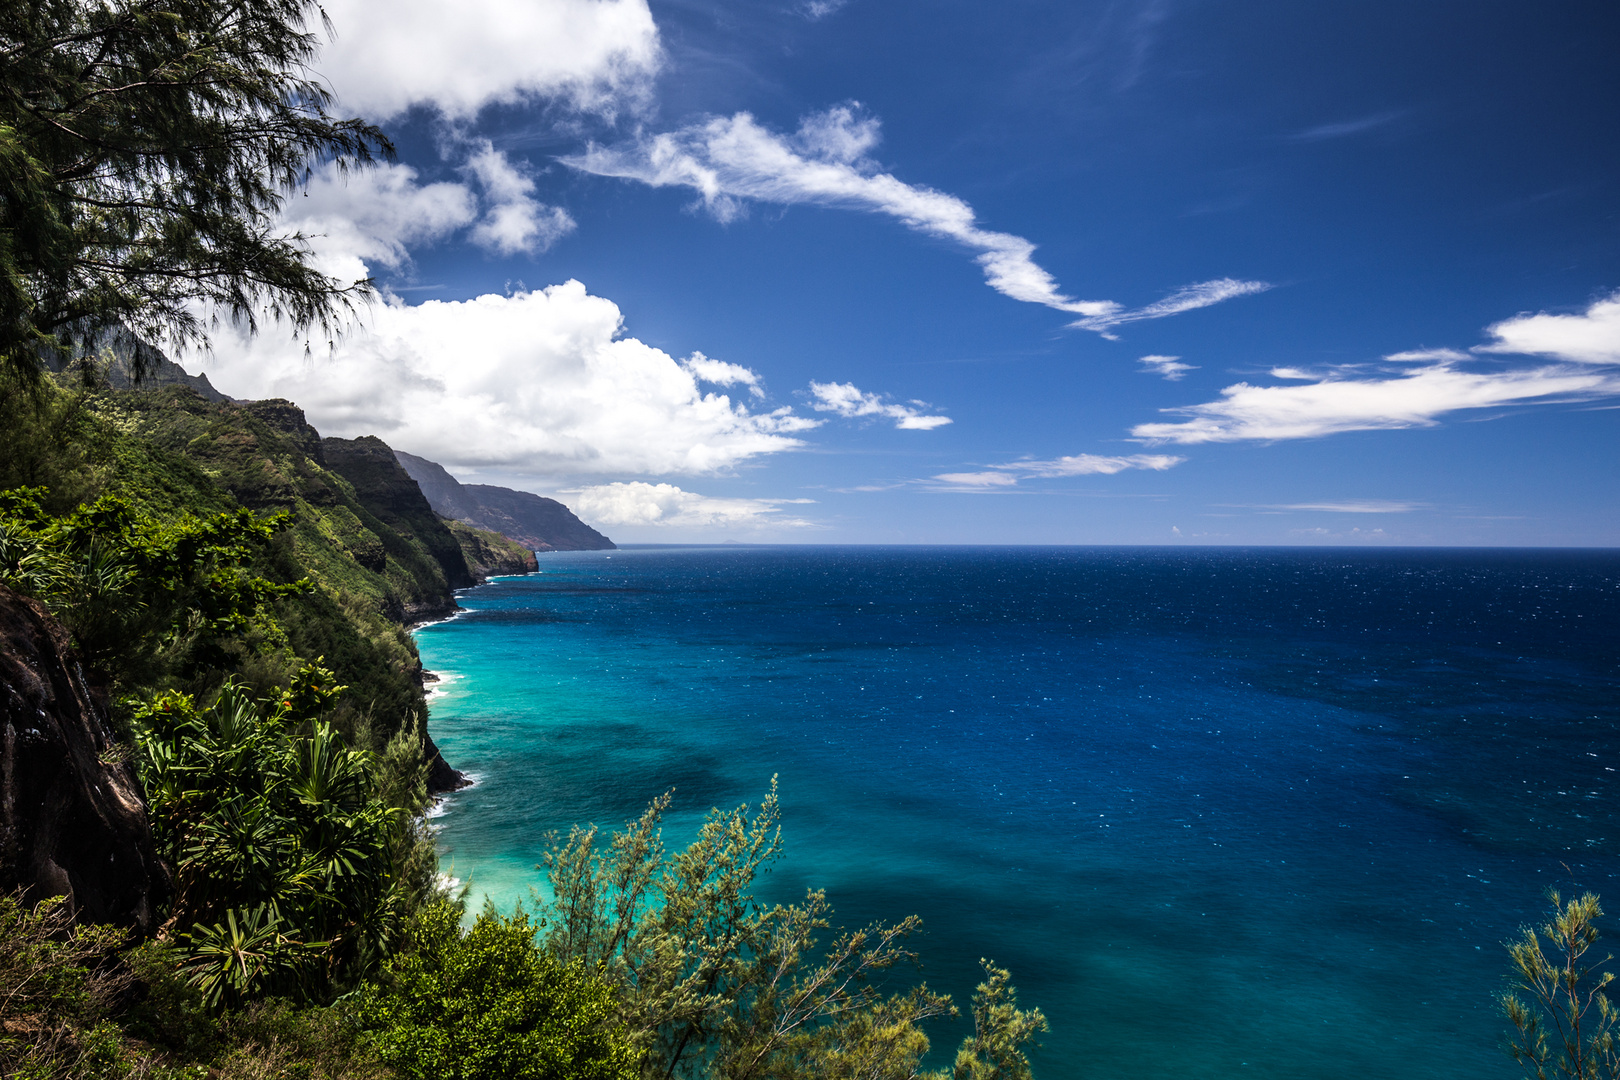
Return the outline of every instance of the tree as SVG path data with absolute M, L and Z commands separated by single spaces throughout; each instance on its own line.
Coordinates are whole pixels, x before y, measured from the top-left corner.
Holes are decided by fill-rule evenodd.
M 306 27 L 319 6 L 311 0 L 0 0 L 0 363 L 19 373 L 36 373 L 42 353 L 86 347 L 117 322 L 145 336 L 199 344 L 207 341 L 199 300 L 255 327 L 262 311 L 302 329 L 334 330 L 346 307 L 369 283 L 340 283 L 312 266 L 305 236 L 280 232 L 276 220 L 283 198 L 322 163 L 361 167 L 393 152 L 386 138 L 371 124 L 332 116 L 330 91 L 308 71 L 319 41 Z
M 364 993 L 358 1012 L 380 1057 L 405 1080 L 635 1080 L 635 1053 L 617 1025 L 612 990 L 580 964 L 563 964 L 536 944 L 535 927 L 521 909 L 507 918 L 486 907 L 469 930 L 461 929 L 462 905 L 443 901 L 427 908 L 416 918 L 409 949 L 388 962 L 382 981 Z
M 616 987 L 620 1022 L 640 1050 L 643 1078 L 712 1077 L 722 1080 L 923 1080 L 946 1080 L 945 1075 L 920 1071 L 930 1044 L 919 1024 L 956 1013 L 948 998 L 921 985 L 890 995 L 882 985 L 890 970 L 917 959 L 906 940 L 922 926 L 916 916 L 838 934 L 823 948 L 819 935 L 830 926 L 832 910 L 823 892 L 811 891 L 802 904 L 765 906 L 751 894 L 754 879 L 781 851 L 775 785 L 757 810 L 712 811 L 689 847 L 666 855 L 658 827 L 671 796 L 665 795 L 599 851 L 596 830 L 577 828 L 548 851 L 544 865 L 554 899 L 543 907 L 547 948 L 559 961 L 583 964 Z M 987 980 L 974 997 L 975 1034 L 962 1044 L 953 1080 L 1027 1080 L 1030 1074 L 1023 1048 L 1046 1023 L 1038 1011 L 1018 1011 L 1007 972 L 986 964 Z
M 1525 928 L 1520 938 L 1507 944 L 1512 965 L 1513 989 L 1501 996 L 1500 1005 L 1514 1028 L 1507 1047 L 1513 1057 L 1535 1080 L 1615 1080 L 1620 1077 L 1620 1059 L 1614 1034 L 1617 1012 L 1604 992 L 1615 976 L 1600 967 L 1614 958 L 1608 955 L 1595 969 L 1584 959 L 1599 938 L 1595 921 L 1603 915 L 1597 895 L 1588 893 L 1564 903 L 1558 891 L 1550 891 L 1551 919 L 1538 928 Z

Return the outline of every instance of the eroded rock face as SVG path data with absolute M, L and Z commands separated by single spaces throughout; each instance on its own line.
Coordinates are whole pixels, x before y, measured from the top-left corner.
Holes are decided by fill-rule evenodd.
M 105 718 L 68 646 L 65 630 L 39 605 L 0 585 L 0 890 L 23 888 L 29 901 L 65 894 L 83 921 L 115 924 L 150 933 L 157 925 L 157 908 L 168 893 L 168 877 L 155 852 L 143 794 L 132 763 L 122 759 Z

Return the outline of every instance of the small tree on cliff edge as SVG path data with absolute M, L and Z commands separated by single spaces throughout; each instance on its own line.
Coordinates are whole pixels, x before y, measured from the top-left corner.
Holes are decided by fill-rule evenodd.
M 305 237 L 280 233 L 275 222 L 284 197 L 323 162 L 363 166 L 393 150 L 375 126 L 329 115 L 330 93 L 306 70 L 320 43 L 306 28 L 319 7 L 311 0 L 0 0 L 0 368 L 31 377 L 43 352 L 84 346 L 106 327 L 120 322 L 145 336 L 206 343 L 195 302 L 201 300 L 252 326 L 263 311 L 300 329 L 333 330 L 350 301 L 370 286 L 331 279 L 311 266 Z
M 1597 895 L 1588 893 L 1564 903 L 1558 891 L 1550 891 L 1551 918 L 1539 928 L 1525 928 L 1520 938 L 1507 944 L 1512 964 L 1513 988 L 1502 996 L 1500 1005 L 1515 1029 L 1509 1034 L 1508 1051 L 1529 1075 L 1541 1080 L 1617 1080 L 1620 1076 L 1620 1061 L 1614 1033 L 1617 1011 L 1604 992 L 1615 976 L 1601 967 L 1613 958 L 1608 955 L 1594 967 L 1586 957 L 1599 938 L 1595 923 L 1603 914 Z

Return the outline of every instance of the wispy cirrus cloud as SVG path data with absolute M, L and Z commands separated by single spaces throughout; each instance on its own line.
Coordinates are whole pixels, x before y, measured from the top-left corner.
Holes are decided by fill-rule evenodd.
M 1349 120 L 1318 125 L 1295 133 L 1291 138 L 1296 141 L 1311 142 L 1331 140 L 1352 136 L 1388 125 L 1403 115 L 1402 110 L 1389 110 Z
M 833 413 L 846 418 L 879 417 L 894 420 L 896 429 L 911 430 L 931 430 L 954 422 L 948 416 L 924 413 L 928 406 L 924 402 L 897 403 L 877 394 L 864 392 L 851 383 L 822 383 L 811 381 L 809 388 L 812 408 L 817 411 Z
M 1428 507 L 1426 503 L 1382 500 L 1343 500 L 1333 501 L 1281 504 L 1258 504 L 1255 509 L 1283 511 L 1300 511 L 1361 514 L 1382 514 L 1405 513 Z
M 811 22 L 818 21 L 835 13 L 845 6 L 850 0 L 808 0 L 799 9 L 800 13 Z
M 1620 293 L 1592 303 L 1583 313 L 1519 315 L 1486 328 L 1494 342 L 1474 348 L 1471 353 L 1533 355 L 1558 361 L 1531 367 L 1477 367 L 1477 357 L 1453 348 L 1427 348 L 1390 354 L 1371 374 L 1365 364 L 1314 372 L 1283 366 L 1270 374 L 1293 384 L 1264 386 L 1243 382 L 1225 388 L 1217 401 L 1162 410 L 1181 420 L 1138 424 L 1130 430 L 1134 437 L 1152 445 L 1312 438 L 1343 432 L 1432 426 L 1447 414 L 1467 410 L 1620 396 Z
M 750 200 L 786 205 L 805 204 L 854 209 L 886 214 L 918 232 L 953 241 L 973 252 L 989 285 L 1007 297 L 1082 316 L 1074 325 L 1110 336 L 1111 329 L 1124 323 L 1169 316 L 1268 288 L 1264 283 L 1220 279 L 1188 286 L 1153 304 L 1133 310 L 1113 301 L 1078 300 L 1062 292 L 1053 276 L 1033 260 L 1035 245 L 1023 237 L 982 228 L 972 207 L 960 198 L 923 186 L 908 184 L 882 169 L 869 155 L 880 139 L 880 123 L 853 103 L 806 116 L 791 136 L 769 131 L 747 112 L 712 118 L 670 132 L 648 135 L 614 146 L 591 145 L 585 152 L 561 159 L 571 167 L 593 174 L 634 180 L 657 187 L 686 187 L 698 192 L 702 206 L 723 223 L 743 215 Z
M 1269 283 L 1223 278 L 1187 286 L 1156 302 L 1137 309 L 1127 309 L 1114 303 L 1110 310 L 1090 315 L 1071 324 L 1078 328 L 1095 331 L 1105 338 L 1115 340 L 1112 328 L 1128 323 L 1165 317 L 1217 304 L 1226 300 L 1266 291 L 1273 287 Z
M 1116 456 L 1079 454 L 1044 460 L 1026 459 L 977 471 L 937 474 L 930 479 L 948 489 L 991 491 L 1015 487 L 1022 480 L 1093 475 L 1112 475 L 1129 470 L 1165 471 L 1187 460 L 1182 456 L 1155 454 Z
M 1157 355 L 1146 355 L 1139 358 L 1139 362 L 1147 372 L 1159 375 L 1169 381 L 1178 381 L 1184 378 L 1187 371 L 1196 370 L 1196 365 L 1184 364 L 1179 356 Z

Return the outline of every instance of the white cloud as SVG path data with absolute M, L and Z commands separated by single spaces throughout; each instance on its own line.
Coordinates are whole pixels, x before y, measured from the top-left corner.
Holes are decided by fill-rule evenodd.
M 895 428 L 909 430 L 929 430 L 952 423 L 951 418 L 941 415 L 927 415 L 919 410 L 928 407 L 923 403 L 900 404 L 888 401 L 880 395 L 863 392 L 851 383 L 821 383 L 812 381 L 809 388 L 812 396 L 812 409 L 823 412 L 831 412 L 846 418 L 878 416 L 895 420 Z
M 1428 504 L 1380 500 L 1346 500 L 1344 501 L 1266 505 L 1260 509 L 1307 511 L 1338 513 L 1373 514 L 1406 513 L 1423 508 Z
M 1269 283 L 1223 278 L 1187 286 L 1154 303 L 1138 309 L 1127 310 L 1116 304 L 1108 310 L 1092 314 L 1071 324 L 1075 327 L 1095 331 L 1105 338 L 1113 340 L 1112 328 L 1126 323 L 1161 318 L 1209 306 L 1234 298 L 1266 291 L 1272 287 Z
M 1458 410 L 1505 406 L 1554 399 L 1580 399 L 1620 393 L 1620 375 L 1556 366 L 1497 372 L 1470 372 L 1444 360 L 1395 377 L 1355 379 L 1329 375 L 1303 385 L 1257 386 L 1244 382 L 1225 388 L 1219 401 L 1161 411 L 1188 418 L 1182 421 L 1138 424 L 1131 435 L 1148 443 L 1197 443 L 1308 438 L 1349 431 L 1405 428 L 1434 425 L 1438 416 Z M 1283 377 L 1301 377 L 1303 373 L 1282 369 Z
M 1015 470 L 1032 476 L 1049 477 L 1099 474 L 1110 475 L 1132 469 L 1163 471 L 1187 460 L 1180 456 L 1140 454 L 1125 456 L 1106 456 L 1087 454 L 1081 454 L 1048 460 L 1027 460 L 1000 467 Z
M 747 386 L 752 397 L 761 398 L 765 395 L 758 374 L 743 366 L 710 358 L 699 352 L 695 352 L 682 362 L 682 366 L 699 381 L 721 386 L 740 385 Z
M 545 205 L 533 197 L 535 182 L 485 139 L 478 151 L 469 158 L 465 169 L 478 179 L 491 205 L 470 235 L 476 244 L 504 255 L 542 252 L 562 236 L 574 230 L 575 222 L 565 210 Z
M 809 499 L 763 499 L 711 497 L 684 490 L 668 483 L 650 484 L 638 481 L 589 486 L 567 492 L 570 507 L 586 522 L 603 527 L 641 526 L 689 528 L 744 527 L 814 527 L 814 523 L 800 518 L 780 516 L 782 505 L 811 503 Z
M 1490 353 L 1509 353 L 1543 356 L 1581 364 L 1620 365 L 1620 291 L 1590 305 L 1584 314 L 1576 315 L 1560 315 L 1544 313 L 1518 316 L 1488 327 L 1486 331 L 1496 339 L 1495 343 L 1478 347 L 1475 351 Z
M 1399 363 L 1409 363 L 1435 361 L 1458 361 L 1470 359 L 1469 354 L 1455 349 L 1447 348 L 1426 348 L 1398 352 L 1385 355 L 1384 360 Z M 1273 375 L 1285 370 L 1293 373 L 1297 369 L 1275 369 Z M 1303 376 L 1290 374 L 1286 376 L 1278 375 L 1278 377 L 1313 377 L 1308 375 Z
M 974 252 L 990 286 L 1010 298 L 1085 316 L 1074 325 L 1104 333 L 1120 323 L 1162 317 L 1266 288 L 1263 284 L 1222 279 L 1188 287 L 1148 307 L 1127 312 L 1118 302 L 1077 300 L 1062 293 L 1053 277 L 1033 260 L 1034 244 L 1019 236 L 982 229 L 971 206 L 959 198 L 929 188 L 903 183 L 867 156 L 880 139 L 880 124 L 850 103 L 804 117 L 796 134 L 784 136 L 765 129 L 746 111 L 611 147 L 592 145 L 584 153 L 562 159 L 574 168 L 599 175 L 633 179 L 656 187 L 685 186 L 698 192 L 702 203 L 719 221 L 731 221 L 746 211 L 746 200 L 841 207 L 885 214 L 922 233 L 951 240 Z
M 808 0 L 801 9 L 805 17 L 811 21 L 817 21 L 837 12 L 847 4 L 849 0 Z
M 1018 477 L 1004 472 L 983 471 L 979 472 L 948 473 L 935 475 L 932 479 L 955 486 L 985 488 L 1009 487 L 1017 485 Z
M 1178 381 L 1184 378 L 1187 371 L 1196 370 L 1196 366 L 1180 362 L 1180 357 L 1163 355 L 1146 355 L 1139 358 L 1139 362 L 1147 372 L 1157 374 L 1170 381 Z
M 452 6 L 440 0 L 326 0 L 323 6 L 336 31 L 317 64 L 345 108 L 382 122 L 417 104 L 434 108 L 452 120 L 466 121 L 490 104 L 515 104 L 541 99 L 562 100 L 579 109 L 607 113 L 647 102 L 650 79 L 662 62 L 658 32 L 646 0 L 460 0 Z
M 286 230 L 305 234 L 322 270 L 345 281 L 367 277 L 372 264 L 398 270 L 410 264 L 410 246 L 436 243 L 470 226 L 473 241 L 504 254 L 541 251 L 575 226 L 566 211 L 543 205 L 532 197 L 534 182 L 485 141 L 467 162 L 462 171 L 477 181 L 483 200 L 469 184 L 443 181 L 421 185 L 417 169 L 390 162 L 364 170 L 343 171 L 330 164 L 314 172 L 305 186 L 285 201 L 280 225 Z
M 392 297 L 364 312 L 364 325 L 336 343 L 334 355 L 307 356 L 303 345 L 271 330 L 251 338 L 228 328 L 217 335 L 209 376 L 225 393 L 247 398 L 282 397 L 298 402 L 321 433 L 349 437 L 367 433 L 456 469 L 523 478 L 616 474 L 691 475 L 723 473 L 752 458 L 802 446 L 796 435 L 820 423 L 784 408 L 761 412 L 698 385 L 702 376 L 662 351 L 622 334 L 619 308 L 572 281 L 542 290 L 409 306 Z
M 450 183 L 418 184 L 416 170 L 404 164 L 385 163 L 375 168 L 344 173 L 330 166 L 313 173 L 305 187 L 287 199 L 282 217 L 283 227 L 306 234 L 324 270 L 347 281 L 367 277 L 366 262 L 376 262 L 396 269 L 409 262 L 408 244 L 434 242 L 472 223 L 477 215 L 477 199 L 465 185 Z
M 1088 475 L 1112 475 L 1128 470 L 1164 471 L 1187 460 L 1180 456 L 1143 454 L 1123 456 L 1080 454 L 1045 460 L 1028 459 L 1003 465 L 991 466 L 988 471 L 937 474 L 932 480 L 960 488 L 991 490 L 1015 486 L 1020 480 Z

